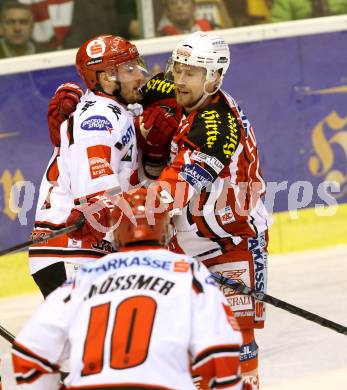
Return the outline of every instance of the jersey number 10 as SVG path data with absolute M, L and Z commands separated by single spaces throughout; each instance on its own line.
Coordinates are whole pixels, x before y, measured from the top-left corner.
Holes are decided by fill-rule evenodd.
M 143 363 L 147 357 L 157 305 L 156 301 L 152 298 L 147 296 L 135 296 L 126 299 L 120 302 L 117 307 L 115 317 L 112 322 L 113 326 L 111 340 L 109 366 L 113 369 L 124 369 L 134 367 Z M 111 302 L 91 307 L 89 323 L 84 347 L 82 376 L 97 374 L 101 372 L 104 364 L 104 357 L 105 337 L 110 323 L 109 319 Z

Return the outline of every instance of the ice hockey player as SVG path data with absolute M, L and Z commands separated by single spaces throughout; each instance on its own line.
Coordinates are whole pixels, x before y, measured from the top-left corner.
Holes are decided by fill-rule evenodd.
M 79 48 L 76 58 L 76 68 L 88 87 L 74 113 L 61 125 L 59 135 L 59 147 L 56 147 L 42 180 L 35 218 L 35 227 L 32 233 L 34 237 L 63 228 L 71 209 L 76 205 L 86 202 L 95 202 L 104 191 L 114 192 L 127 190 L 130 182 L 137 180 L 137 146 L 133 118 L 125 108 L 125 103 L 135 103 L 140 98 L 139 89 L 145 82 L 145 69 L 135 45 L 120 37 L 109 35 L 104 35 L 88 40 Z M 86 225 L 79 239 L 71 239 L 66 236 L 61 236 L 39 245 L 29 248 L 30 266 L 31 274 L 45 297 L 67 279 L 64 262 L 83 263 L 97 259 L 112 251 L 111 243 L 103 239 L 104 234 L 94 237 L 89 236 Z M 78 89 L 70 90 L 65 108 L 78 100 Z M 106 217 L 105 210 L 99 213 Z
M 29 320 L 14 341 L 12 353 L 15 376 L 19 389 L 52 390 L 59 388 L 59 362 L 65 352 L 70 358 L 70 374 L 65 380 L 65 389 L 185 389 L 195 389 L 189 368 L 191 362 L 194 375 L 204 378 L 210 389 L 252 389 L 251 385 L 243 385 L 240 372 L 239 352 L 242 338 L 225 298 L 213 281 L 207 269 L 198 261 L 188 256 L 171 252 L 164 248 L 170 236 L 168 211 L 156 212 L 155 202 L 151 202 L 144 188 L 124 193 L 113 214 L 119 228 L 114 231 L 114 240 L 120 252 L 110 254 L 98 261 L 85 264 L 78 270 L 76 279 L 58 288 L 50 295 Z M 130 216 L 122 211 L 127 208 L 131 210 Z

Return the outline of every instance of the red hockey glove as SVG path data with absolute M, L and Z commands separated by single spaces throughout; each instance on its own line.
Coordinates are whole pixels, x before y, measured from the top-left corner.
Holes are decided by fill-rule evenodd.
M 62 83 L 57 89 L 54 95 L 50 100 L 48 107 L 48 111 L 47 116 L 51 142 L 55 146 L 60 146 L 60 125 L 68 118 L 70 114 L 74 112 L 76 107 L 79 102 L 83 92 L 82 88 L 78 85 L 73 83 Z
M 73 208 L 66 222 L 66 226 L 70 226 L 76 223 L 83 215 L 86 221 L 82 227 L 68 234 L 68 237 L 76 240 L 80 240 L 94 243 L 100 241 L 105 237 L 106 233 L 110 226 L 111 214 L 114 206 L 110 198 L 101 195 L 92 198 L 85 204 Z
M 163 107 L 158 105 L 153 107 L 149 107 L 145 109 L 142 115 L 142 126 L 147 130 L 147 134 L 146 141 L 153 145 L 164 146 L 170 144 L 174 133 L 178 127 L 179 123 L 178 119 L 175 115 L 175 111 L 171 112 L 171 107 Z

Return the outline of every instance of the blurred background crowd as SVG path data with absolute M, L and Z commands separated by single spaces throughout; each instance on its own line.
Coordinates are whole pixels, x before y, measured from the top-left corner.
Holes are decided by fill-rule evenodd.
M 120 35 L 131 40 L 188 33 L 200 30 L 206 31 L 227 28 L 234 28 L 252 25 L 335 15 L 347 14 L 347 0 L 0 0 L 0 58 L 4 58 L 77 47 L 89 38 L 101 34 L 109 34 Z

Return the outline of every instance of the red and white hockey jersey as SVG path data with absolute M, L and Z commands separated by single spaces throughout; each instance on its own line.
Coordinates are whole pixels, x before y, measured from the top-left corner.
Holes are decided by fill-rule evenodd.
M 162 249 L 150 249 L 113 253 L 96 262 L 83 265 L 78 272 L 75 281 L 55 290 L 38 309 L 19 334 L 13 345 L 13 360 L 15 376 L 20 389 L 33 389 L 38 390 L 57 389 L 59 363 L 65 351 L 69 350 L 70 373 L 65 382 L 66 389 L 184 389 L 195 389 L 190 374 L 190 362 L 195 374 L 206 378 L 211 388 L 226 389 L 243 389 L 239 368 L 239 351 L 242 340 L 241 335 L 234 325 L 235 321 L 225 299 L 205 267 L 192 258 Z
M 255 137 L 249 121 L 233 98 L 224 92 L 219 91 L 212 102 L 206 107 L 183 117 L 171 144 L 171 164 L 163 170 L 159 178 L 161 186 L 163 200 L 172 204 L 169 206 L 181 211 L 174 218 L 178 245 L 184 252 L 200 260 L 209 259 L 231 251 L 245 238 L 255 236 L 268 229 L 270 219 L 261 199 L 265 192 L 265 185 L 259 165 L 259 159 Z
M 50 231 L 62 228 L 73 207 L 91 197 L 102 193 L 106 190 L 123 191 L 128 189 L 130 180 L 136 176 L 137 164 L 137 152 L 136 139 L 132 116 L 118 103 L 109 97 L 97 95 L 87 90 L 70 119 L 61 125 L 61 147 L 55 149 L 42 180 L 36 213 L 34 234 L 38 235 Z M 98 246 L 82 243 L 64 236 L 29 249 L 31 274 L 43 268 L 58 261 L 66 260 L 78 263 L 99 258 L 110 252 L 110 244 L 106 241 Z

